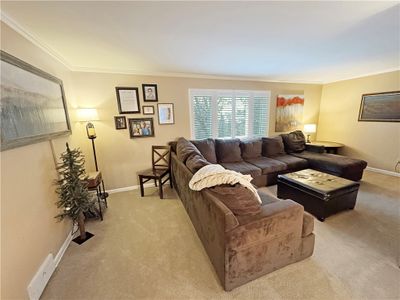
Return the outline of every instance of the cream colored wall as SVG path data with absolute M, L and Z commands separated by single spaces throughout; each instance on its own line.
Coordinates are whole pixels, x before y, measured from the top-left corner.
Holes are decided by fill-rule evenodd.
M 400 71 L 342 81 L 324 85 L 322 92 L 319 120 L 319 125 L 317 131 L 317 136 L 318 140 L 326 140 L 339 142 L 346 145 L 341 152 L 342 153 L 349 156 L 366 160 L 369 166 L 386 170 L 393 171 L 396 163 L 400 158 L 400 123 L 392 122 L 359 122 L 358 117 L 361 99 L 362 94 L 379 92 L 396 91 L 400 91 Z
M 1 49 L 63 80 L 71 118 L 72 136 L 53 140 L 56 156 L 63 152 L 66 140 L 74 147 L 80 147 L 86 155 L 88 171 L 93 170 L 93 159 L 90 141 L 86 137 L 85 124 L 74 122 L 74 112 L 71 107 L 93 107 L 98 109 L 101 120 L 95 123 L 98 136 L 96 143 L 99 164 L 108 189 L 137 185 L 136 176 L 137 171 L 150 166 L 151 162 L 150 151 L 152 144 L 164 144 L 180 136 L 190 137 L 188 88 L 242 89 L 271 90 L 271 117 L 269 127 L 269 134 L 274 136 L 276 96 L 282 94 L 305 93 L 305 100 L 304 122 L 309 123 L 316 122 L 318 118 L 321 86 L 317 85 L 205 79 L 157 77 L 109 74 L 83 73 L 72 73 L 57 61 L 1 22 Z M 52 183 L 56 176 L 50 142 L 42 142 L 36 144 L 1 152 L 1 299 L 27 299 L 27 286 L 37 270 L 49 253 L 56 255 L 71 228 L 70 222 L 56 223 L 54 217 L 57 213 L 55 202 L 57 198 Z M 173 102 L 175 106 L 175 124 L 159 126 L 156 113 L 153 117 L 155 122 L 155 138 L 130 139 L 128 130 L 114 130 L 114 116 L 118 114 L 115 90 L 115 86 L 135 86 L 139 88 L 141 104 L 154 105 L 153 103 L 143 103 L 141 91 L 141 83 L 154 83 L 158 84 L 159 102 Z M 136 114 L 125 115 L 133 118 L 144 116 Z
M 315 123 L 318 119 L 321 85 L 315 85 L 278 83 L 186 78 L 156 77 L 112 74 L 80 73 L 73 73 L 73 86 L 76 97 L 75 101 L 79 107 L 93 107 L 98 109 L 100 121 L 95 122 L 97 137 L 96 142 L 97 158 L 105 180 L 106 188 L 112 189 L 137 185 L 137 171 L 147 168 L 151 166 L 151 145 L 164 144 L 180 136 L 190 138 L 189 96 L 188 92 L 189 88 L 271 90 L 271 117 L 269 127 L 269 134 L 274 136 L 275 120 L 276 96 L 280 94 L 286 94 L 305 93 L 304 119 L 306 123 Z M 118 115 L 115 87 L 120 86 L 138 87 L 140 95 L 140 104 L 157 106 L 151 102 L 143 102 L 141 87 L 142 83 L 156 83 L 158 87 L 159 103 L 174 103 L 175 115 L 175 125 L 158 125 L 157 114 L 153 115 L 155 128 L 155 137 L 129 139 L 129 130 L 115 130 L 114 123 L 114 116 Z M 78 143 L 86 154 L 88 163 L 88 168 L 93 169 L 93 157 L 89 141 L 86 137 L 84 124 L 74 123 L 75 131 L 74 138 L 79 139 Z M 139 114 L 126 114 L 126 118 L 150 117 Z
M 1 152 L 1 288 L 1 299 L 28 299 L 27 286 L 37 270 L 49 253 L 56 255 L 71 228 L 70 222 L 63 222 L 57 223 L 54 217 L 57 213 L 57 209 L 54 203 L 57 199 L 52 182 L 57 178 L 51 149 L 49 141 L 35 144 Z M 70 72 L 55 60 L 1 22 L 1 49 L 33 65 L 54 75 L 63 80 L 67 99 L 72 97 L 70 86 Z M 70 138 L 57 139 L 53 141 L 56 153 L 63 152 L 64 143 Z

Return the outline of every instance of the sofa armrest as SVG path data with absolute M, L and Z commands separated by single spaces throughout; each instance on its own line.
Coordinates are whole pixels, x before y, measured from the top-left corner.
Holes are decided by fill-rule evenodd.
M 325 148 L 324 146 L 320 146 L 316 145 L 306 144 L 306 149 L 304 150 L 317 153 L 323 153 L 325 152 Z
M 236 249 L 248 246 L 252 244 L 273 240 L 284 235 L 291 234 L 295 237 L 301 237 L 302 232 L 304 209 L 301 205 L 291 200 L 282 200 L 262 206 L 261 212 L 256 215 L 250 216 L 243 216 L 237 217 L 240 225 L 231 231 L 228 236 L 228 240 L 229 248 Z

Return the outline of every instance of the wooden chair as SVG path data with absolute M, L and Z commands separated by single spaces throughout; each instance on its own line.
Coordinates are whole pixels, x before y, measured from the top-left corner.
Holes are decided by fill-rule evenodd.
M 170 187 L 173 188 L 171 177 L 171 151 L 170 146 L 152 146 L 152 168 L 138 173 L 140 186 L 141 197 L 145 196 L 144 195 L 144 183 L 145 183 L 151 180 L 154 180 L 156 187 L 158 182 L 160 199 L 163 199 L 163 184 L 170 180 Z M 167 175 L 168 177 L 164 179 Z

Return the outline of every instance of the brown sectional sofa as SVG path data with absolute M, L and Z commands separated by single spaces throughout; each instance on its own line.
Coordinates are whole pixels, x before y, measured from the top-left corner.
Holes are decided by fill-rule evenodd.
M 176 153 L 172 153 L 172 167 L 174 186 L 211 261 L 218 277 L 224 289 L 228 291 L 266 274 L 290 264 L 304 259 L 312 255 L 314 247 L 313 217 L 304 211 L 302 206 L 291 200 L 279 200 L 265 189 L 259 189 L 259 194 L 263 202 L 257 214 L 236 215 L 220 200 L 225 195 L 219 195 L 206 188 L 200 192 L 189 189 L 189 182 L 193 174 Z
M 193 141 L 193 143 L 200 151 L 203 156 L 211 163 L 219 163 L 227 169 L 250 175 L 253 177 L 253 183 L 257 186 L 266 186 L 275 184 L 277 179 L 277 175 L 296 171 L 309 168 L 352 180 L 357 181 L 361 180 L 363 172 L 368 164 L 364 161 L 339 155 L 323 153 L 324 151 L 323 147 L 317 146 L 307 145 L 303 134 L 300 130 L 291 133 L 282 135 L 274 138 L 264 138 L 240 141 L 239 139 L 210 139 Z
M 228 169 L 251 175 L 253 179 L 252 183 L 259 187 L 274 184 L 278 174 L 290 172 L 310 167 L 325 172 L 355 180 L 361 179 L 366 162 L 335 155 L 322 153 L 324 148 L 306 146 L 302 132 L 295 132 L 274 138 L 266 138 L 241 141 L 237 139 L 219 140 L 208 139 L 189 142 L 182 138 L 172 144 L 172 176 L 175 188 L 214 267 L 224 289 L 228 291 L 256 278 L 290 264 L 311 256 L 314 248 L 313 217 L 304 211 L 303 206 L 291 200 L 280 200 L 263 188 L 257 189 L 263 205 L 255 209 L 253 204 L 251 210 L 245 207 L 241 210 L 229 205 L 229 203 L 248 205 L 252 201 L 240 202 L 244 199 L 234 194 L 240 194 L 240 189 L 236 187 L 227 187 L 235 190 L 228 193 L 217 193 L 212 189 L 205 189 L 199 192 L 189 189 L 189 182 L 195 172 L 203 166 L 212 163 L 218 163 Z M 230 197 L 236 198 L 228 202 Z

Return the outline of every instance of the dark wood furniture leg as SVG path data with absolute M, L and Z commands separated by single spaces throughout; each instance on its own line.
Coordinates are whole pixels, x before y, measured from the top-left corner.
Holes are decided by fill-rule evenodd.
M 163 199 L 163 192 L 162 183 L 162 179 L 160 176 L 159 181 L 159 191 L 160 199 Z
M 144 197 L 144 191 L 143 180 L 142 176 L 139 176 L 139 180 L 140 186 L 141 197 Z

